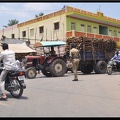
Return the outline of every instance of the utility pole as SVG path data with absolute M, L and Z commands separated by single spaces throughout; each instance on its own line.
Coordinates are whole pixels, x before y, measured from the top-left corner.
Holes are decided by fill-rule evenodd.
M 100 11 L 101 4 L 99 7 L 99 13 Z
M 36 37 L 37 29 L 36 27 L 35 34 L 35 44 L 36 42 Z
M 28 42 L 29 40 L 29 26 L 28 28 Z
M 4 35 L 4 28 L 8 27 L 4 25 L 3 28 L 3 37 Z
M 46 42 L 47 40 L 47 27 L 46 29 Z

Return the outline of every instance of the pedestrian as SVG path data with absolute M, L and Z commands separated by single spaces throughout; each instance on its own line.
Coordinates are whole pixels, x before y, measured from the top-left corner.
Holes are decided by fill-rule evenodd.
M 72 62 L 73 66 L 72 67 L 74 75 L 74 79 L 71 81 L 78 81 L 77 71 L 79 66 L 80 58 L 81 60 L 80 54 L 78 49 L 76 49 L 76 44 L 71 44 L 70 56 L 69 54 L 70 58 L 70 62 Z
M 39 59 L 33 59 L 33 64 L 32 62 L 33 67 L 37 70 L 38 74 L 40 74 L 40 66 Z
M 21 66 L 23 70 L 25 70 L 27 66 L 27 60 L 24 56 L 24 58 L 22 58 Z

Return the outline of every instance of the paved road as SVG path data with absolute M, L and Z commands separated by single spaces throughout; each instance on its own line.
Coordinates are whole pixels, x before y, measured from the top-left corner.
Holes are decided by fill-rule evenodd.
M 95 74 L 93 73 L 89 75 L 83 75 L 82 73 L 78 72 L 79 81 L 72 81 L 73 77 L 73 73 L 68 73 L 63 77 L 51 77 L 47 78 L 41 74 L 39 75 L 34 79 L 26 79 L 26 83 L 27 87 L 24 91 L 23 96 L 19 99 L 12 98 L 10 94 L 8 93 L 7 92 L 8 97 L 8 101 L 0 101 L 0 116 L 3 117 L 120 117 L 120 73 L 115 73 L 111 75 L 103 74 Z

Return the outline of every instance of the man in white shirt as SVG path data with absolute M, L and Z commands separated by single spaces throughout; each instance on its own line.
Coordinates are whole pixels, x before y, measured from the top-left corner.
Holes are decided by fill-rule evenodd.
M 2 48 L 4 51 L 0 53 L 0 62 L 2 59 L 3 64 L 3 68 L 4 68 L 2 72 L 1 71 L 0 80 L 0 89 L 1 99 L 5 99 L 6 101 L 7 97 L 5 91 L 5 86 L 4 88 L 5 83 L 5 79 L 7 74 L 10 70 L 14 70 L 17 69 L 16 65 L 15 52 L 11 50 L 10 51 L 7 43 L 3 43 L 2 46 Z

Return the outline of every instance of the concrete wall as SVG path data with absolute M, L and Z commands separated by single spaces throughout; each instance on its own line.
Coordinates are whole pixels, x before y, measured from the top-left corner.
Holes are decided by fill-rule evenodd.
M 17 25 L 12 25 L 14 26 L 11 26 L 4 28 L 1 30 L 0 31 L 0 37 L 1 39 L 2 35 L 6 36 L 7 38 L 11 38 L 11 34 L 15 34 L 15 38 L 18 38 L 18 30 Z

